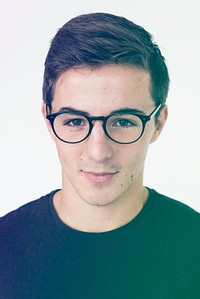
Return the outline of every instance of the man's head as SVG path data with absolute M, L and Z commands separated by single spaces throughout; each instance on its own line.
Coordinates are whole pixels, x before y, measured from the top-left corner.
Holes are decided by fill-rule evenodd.
M 81 16 L 71 20 L 59 30 L 52 42 L 45 64 L 44 87 L 44 102 L 42 110 L 50 133 L 56 145 L 62 168 L 62 189 L 71 204 L 77 206 L 74 210 L 79 211 L 84 209 L 85 205 L 115 207 L 121 213 L 125 207 L 127 213 L 132 205 L 132 196 L 141 193 L 137 200 L 141 199 L 144 164 L 149 144 L 155 141 L 161 132 L 167 118 L 167 107 L 163 105 L 166 99 L 169 82 L 168 72 L 163 58 L 157 46 L 152 42 L 151 37 L 144 29 L 123 18 L 107 14 L 90 14 Z M 156 111 L 160 111 L 156 114 L 157 121 L 154 120 Z M 141 122 L 146 120 L 146 124 Z
M 102 66 L 115 64 L 118 65 L 132 65 L 144 70 L 150 74 L 151 82 L 151 96 L 156 105 L 165 103 L 168 92 L 169 84 L 169 77 L 165 61 L 157 45 L 152 41 L 152 37 L 145 29 L 122 17 L 117 16 L 105 13 L 93 13 L 79 16 L 71 20 L 62 27 L 57 33 L 52 41 L 45 63 L 45 69 L 43 89 L 43 100 L 51 109 L 51 104 L 53 100 L 55 85 L 58 79 L 63 72 L 70 69 L 83 67 L 98 68 Z

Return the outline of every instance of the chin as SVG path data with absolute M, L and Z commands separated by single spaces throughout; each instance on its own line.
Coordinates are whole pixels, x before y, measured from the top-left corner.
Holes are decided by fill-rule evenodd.
M 108 198 L 105 193 L 104 197 L 103 195 L 102 197 L 102 193 L 101 191 L 101 195 L 92 195 L 91 197 L 91 195 L 84 197 L 82 197 L 84 201 L 88 204 L 92 206 L 96 206 L 100 207 L 100 206 L 104 207 L 102 206 L 107 206 L 114 203 L 116 201 L 115 198 L 111 197 L 110 193 Z

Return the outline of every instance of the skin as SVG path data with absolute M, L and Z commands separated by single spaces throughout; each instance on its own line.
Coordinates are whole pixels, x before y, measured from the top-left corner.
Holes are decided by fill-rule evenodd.
M 45 119 L 50 134 L 55 143 L 62 168 L 62 190 L 54 195 L 54 206 L 61 220 L 68 225 L 78 230 L 88 232 L 103 232 L 115 229 L 129 222 L 140 212 L 148 197 L 148 191 L 143 185 L 143 173 L 145 160 L 149 145 L 157 139 L 163 128 L 167 117 L 167 107 L 165 106 L 161 111 L 157 124 L 153 118 L 147 124 L 143 136 L 135 143 L 124 145 L 118 144 L 112 141 L 104 134 L 101 121 L 95 121 L 92 133 L 86 140 L 78 144 L 68 144 L 59 140 L 52 131 L 49 121 Z M 93 116 L 106 116 L 114 110 L 128 107 L 142 110 L 145 114 L 149 114 L 154 110 L 155 106 L 150 94 L 150 78 L 149 73 L 131 66 L 109 65 L 96 69 L 83 68 L 67 70 L 57 79 L 52 107 L 52 113 L 57 112 L 63 107 L 70 107 L 87 112 Z M 46 107 L 44 103 L 42 109 L 45 118 Z

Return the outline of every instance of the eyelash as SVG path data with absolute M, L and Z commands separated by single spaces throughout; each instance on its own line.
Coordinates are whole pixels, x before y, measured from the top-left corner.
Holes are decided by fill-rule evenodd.
M 138 125 L 134 122 L 128 119 L 122 119 L 124 118 L 116 120 L 115 121 L 113 124 L 114 127 L 116 123 L 116 126 L 125 127 L 137 126 Z M 120 121 L 124 122 L 122 121 L 128 122 L 128 125 L 117 125 L 118 122 L 122 122 Z
M 72 119 L 67 121 L 63 121 L 65 122 L 62 124 L 67 125 L 74 127 L 82 126 L 81 125 L 80 123 L 78 126 L 74 124 L 74 122 L 79 121 L 81 121 L 83 124 L 84 122 L 85 121 L 80 118 L 76 118 L 78 119 Z

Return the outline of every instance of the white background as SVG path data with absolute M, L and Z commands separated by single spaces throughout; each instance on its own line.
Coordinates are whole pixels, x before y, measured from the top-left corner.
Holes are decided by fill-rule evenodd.
M 61 187 L 60 167 L 55 148 L 47 133 L 41 113 L 43 65 L 49 47 L 50 41 L 60 27 L 72 17 L 85 13 L 102 11 L 122 15 L 141 25 L 151 32 L 167 60 L 171 78 L 171 85 L 168 99 L 169 111 L 169 116 L 167 124 L 159 140 L 150 147 L 145 170 L 145 184 L 167 195 L 175 198 L 187 204 L 200 211 L 200 202 L 199 193 L 200 177 L 199 173 L 200 163 L 200 117 L 200 23 L 198 1 L 178 0 L 171 1 L 149 0 L 110 1 L 78 0 L 69 1 L 59 0 L 55 1 L 43 0 L 28 1 L 24 0 L 0 0 L 0 134 L 0 181 L 1 185 L 0 208 L 0 216 L 21 205 L 49 192 L 53 189 Z

